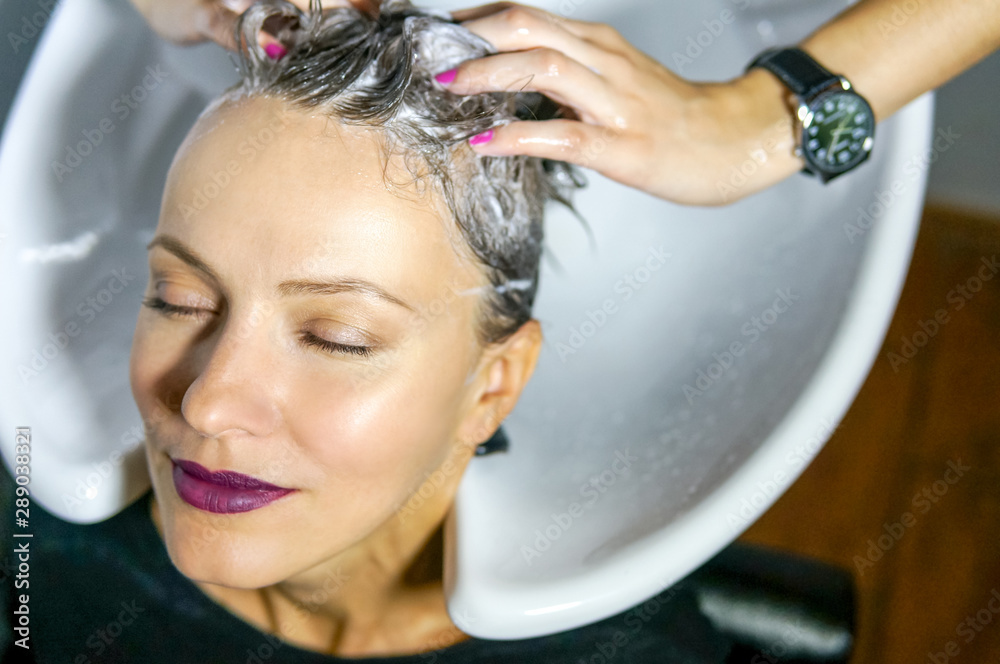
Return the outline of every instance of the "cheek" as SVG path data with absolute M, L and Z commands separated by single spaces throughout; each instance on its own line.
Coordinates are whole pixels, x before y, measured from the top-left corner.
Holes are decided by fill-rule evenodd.
M 129 369 L 130 384 L 133 397 L 139 409 L 144 421 L 148 421 L 155 401 L 154 388 L 157 378 L 161 373 L 159 358 L 151 342 L 151 332 L 147 313 L 143 310 L 138 318 L 131 347 Z
M 463 401 L 468 358 L 462 353 L 449 356 L 434 348 L 456 347 L 451 340 L 436 344 L 425 336 L 378 370 L 367 369 L 362 362 L 353 368 L 354 376 L 340 374 L 336 379 L 316 374 L 305 377 L 297 387 L 286 418 L 292 437 L 325 473 L 325 486 L 340 487 L 359 500 L 379 494 L 387 501 L 398 501 L 417 489 L 426 475 L 441 465 L 451 452 Z
M 402 380 L 390 379 L 353 387 L 314 381 L 316 389 L 309 389 L 301 382 L 297 388 L 306 388 L 290 401 L 295 405 L 285 414 L 291 437 L 316 464 L 325 471 L 324 485 L 343 487 L 350 491 L 363 491 L 374 486 L 382 491 L 406 481 L 436 459 L 449 440 L 449 412 L 427 391 L 414 390 Z
M 143 310 L 138 317 L 130 353 L 129 372 L 131 391 L 144 422 L 148 424 L 161 421 L 168 411 L 179 408 L 179 402 L 167 389 L 172 370 L 178 366 L 181 350 L 181 346 L 177 337 L 166 332 L 162 323 L 154 318 L 154 313 Z

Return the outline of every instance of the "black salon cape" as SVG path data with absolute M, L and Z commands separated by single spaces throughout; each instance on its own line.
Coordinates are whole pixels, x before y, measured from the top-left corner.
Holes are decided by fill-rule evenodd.
M 365 662 L 388 664 L 548 663 L 695 664 L 724 662 L 730 645 L 701 614 L 692 595 L 682 588 L 666 591 L 647 604 L 648 611 L 632 609 L 593 624 L 548 636 L 511 641 L 472 638 L 446 648 L 414 655 L 358 658 L 339 658 L 301 649 L 256 629 L 214 602 L 174 567 L 149 515 L 150 491 L 109 520 L 89 525 L 71 524 L 48 513 L 35 502 L 30 509 L 30 555 L 29 590 L 14 590 L 16 562 L 13 552 L 13 487 L 6 467 L 0 473 L 0 534 L 3 544 L 3 592 L 0 596 L 0 659 L 5 663 L 82 664 L 97 662 L 134 662 L 138 664 L 323 664 Z M 25 650 L 11 642 L 14 592 L 29 592 L 30 650 Z

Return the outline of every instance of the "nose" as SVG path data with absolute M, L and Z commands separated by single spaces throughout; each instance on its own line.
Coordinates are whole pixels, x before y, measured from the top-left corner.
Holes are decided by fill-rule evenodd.
M 276 398 L 276 385 L 266 367 L 271 364 L 266 331 L 259 327 L 250 334 L 245 334 L 245 326 L 238 335 L 232 319 L 215 334 L 202 340 L 193 352 L 192 360 L 197 374 L 184 393 L 180 409 L 184 419 L 203 436 L 244 435 L 263 437 L 274 432 L 280 421 L 280 411 Z

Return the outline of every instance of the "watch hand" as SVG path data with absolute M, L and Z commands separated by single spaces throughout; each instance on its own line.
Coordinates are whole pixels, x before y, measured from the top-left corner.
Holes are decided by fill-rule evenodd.
M 846 117 L 834 131 L 827 157 L 827 161 L 832 163 L 836 147 L 840 136 L 846 128 L 847 124 L 851 117 Z
M 826 117 L 824 121 L 828 122 L 832 121 L 844 115 L 846 111 L 842 110 L 838 111 L 832 115 Z
M 839 138 L 839 131 L 835 131 L 828 150 L 827 155 L 827 161 L 832 163 L 835 155 L 835 149 L 837 145 Z

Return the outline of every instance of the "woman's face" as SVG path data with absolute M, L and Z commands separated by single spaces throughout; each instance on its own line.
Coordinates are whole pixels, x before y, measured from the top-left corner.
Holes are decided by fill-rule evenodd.
M 478 404 L 487 381 L 484 354 L 475 341 L 478 288 L 488 283 L 478 267 L 455 252 L 456 238 L 435 199 L 402 187 L 388 192 L 382 176 L 385 165 L 373 132 L 290 109 L 271 99 L 225 103 L 197 124 L 172 164 L 149 262 L 148 304 L 139 315 L 131 356 L 131 388 L 147 427 L 147 453 L 161 527 L 172 560 L 191 579 L 237 587 L 262 587 L 294 576 L 356 544 L 394 516 L 435 469 L 460 474 L 474 447 L 492 432 Z M 292 491 L 260 492 L 236 476 L 203 477 L 195 464 L 210 472 L 231 471 Z M 397 162 L 388 162 L 389 181 L 411 180 Z

